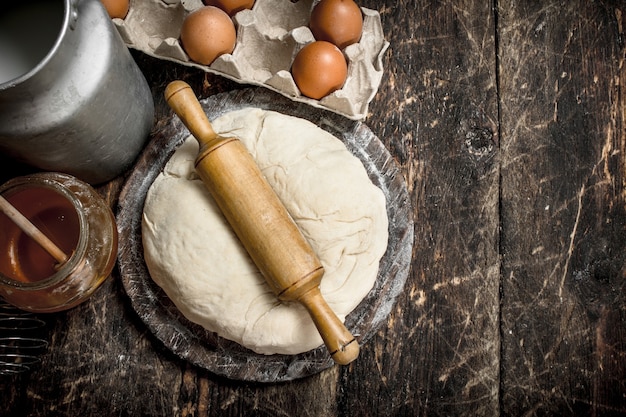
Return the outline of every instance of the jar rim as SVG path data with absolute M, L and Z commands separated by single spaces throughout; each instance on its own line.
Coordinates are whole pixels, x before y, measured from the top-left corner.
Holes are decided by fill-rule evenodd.
M 60 180 L 56 177 L 61 177 L 66 180 L 73 180 L 79 183 L 78 180 L 67 174 L 59 173 L 46 172 L 27 175 L 11 179 L 0 186 L 0 194 L 4 194 L 8 192 L 17 192 L 34 186 L 47 188 L 60 194 L 71 203 L 77 215 L 79 223 L 79 234 L 78 241 L 74 250 L 56 272 L 50 276 L 33 282 L 25 282 L 10 278 L 0 272 L 0 283 L 10 286 L 20 290 L 33 291 L 42 289 L 58 283 L 67 277 L 80 266 L 84 259 L 87 248 L 87 238 L 89 235 L 89 223 L 87 217 L 82 209 L 82 203 L 63 181 Z

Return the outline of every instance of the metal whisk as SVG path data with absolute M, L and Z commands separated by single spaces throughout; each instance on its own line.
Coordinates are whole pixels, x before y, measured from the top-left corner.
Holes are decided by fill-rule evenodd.
M 40 356 L 47 350 L 48 343 L 44 336 L 44 332 L 46 323 L 31 313 L 15 308 L 0 298 L 0 375 L 13 375 L 32 370 L 35 367 L 41 362 Z

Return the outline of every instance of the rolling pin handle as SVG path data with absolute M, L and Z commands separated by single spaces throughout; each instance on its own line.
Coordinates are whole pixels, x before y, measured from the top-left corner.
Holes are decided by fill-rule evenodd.
M 359 345 L 356 339 L 339 319 L 326 302 L 321 293 L 319 287 L 315 287 L 305 293 L 297 300 L 307 309 L 317 328 L 332 358 L 337 364 L 346 365 L 353 361 L 358 357 L 360 349 Z
M 204 111 L 190 86 L 184 81 L 177 80 L 169 83 L 165 90 L 164 96 L 167 102 L 190 132 L 197 140 L 201 146 L 208 142 L 216 139 L 217 135 L 214 130 Z

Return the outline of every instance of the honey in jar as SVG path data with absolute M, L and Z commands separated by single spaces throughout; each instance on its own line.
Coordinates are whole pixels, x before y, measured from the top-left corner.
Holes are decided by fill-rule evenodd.
M 50 172 L 29 175 L 13 179 L 0 186 L 0 194 L 5 198 L 63 251 L 69 258 L 61 265 L 5 215 L 0 213 L 0 295 L 8 302 L 22 309 L 35 312 L 51 312 L 69 309 L 86 300 L 111 273 L 116 258 L 118 241 L 115 219 L 110 208 L 91 186 L 70 175 Z

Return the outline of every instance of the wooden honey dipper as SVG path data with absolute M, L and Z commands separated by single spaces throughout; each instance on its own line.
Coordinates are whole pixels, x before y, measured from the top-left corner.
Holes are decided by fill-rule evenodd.
M 2 196 L 0 196 L 0 212 L 4 213 L 11 220 L 27 235 L 30 237 L 58 262 L 57 267 L 59 267 L 67 261 L 68 257 L 56 244 L 8 201 Z
M 245 146 L 239 139 L 233 137 L 225 138 L 215 133 L 205 113 L 190 86 L 182 81 L 173 81 L 165 89 L 165 99 L 199 143 L 200 147 L 195 163 L 196 170 L 245 248 L 271 288 L 280 300 L 300 302 L 308 311 L 335 363 L 345 365 L 357 359 L 360 345 L 324 300 L 319 287 L 324 271 L 318 258 L 263 175 Z

